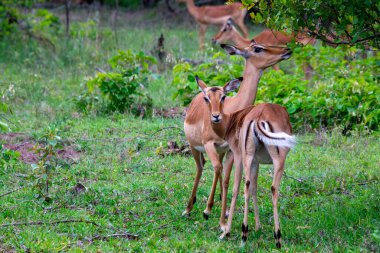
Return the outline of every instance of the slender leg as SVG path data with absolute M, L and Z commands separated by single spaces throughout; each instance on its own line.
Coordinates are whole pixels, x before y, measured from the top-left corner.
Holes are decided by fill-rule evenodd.
M 199 34 L 198 32 L 199 41 L 200 49 L 203 50 L 204 46 L 204 40 L 207 27 L 207 25 L 201 24 L 199 24 Z
M 252 154 L 248 155 L 243 153 L 243 161 L 245 176 L 245 184 L 244 191 L 245 203 L 244 214 L 244 218 L 242 226 L 242 244 L 244 245 L 247 239 L 248 233 L 248 211 L 249 207 L 250 191 L 251 185 L 250 187 L 252 177 L 251 174 L 251 166 L 253 161 L 254 155 Z
M 251 168 L 252 172 L 251 177 L 252 175 L 252 192 L 254 207 L 255 225 L 255 230 L 257 231 L 260 229 L 261 225 L 260 226 L 259 211 L 258 207 L 257 190 L 257 186 L 259 167 L 259 163 L 254 162 Z
M 242 16 L 242 17 L 236 20 L 235 21 L 238 27 L 242 30 L 243 36 L 244 38 L 248 38 L 248 30 L 244 23 L 244 16 Z
M 240 154 L 234 154 L 234 161 L 235 169 L 233 193 L 232 197 L 230 210 L 226 227 L 225 226 L 224 231 L 220 237 L 220 239 L 222 239 L 229 236 L 232 223 L 233 216 L 237 198 L 238 196 L 241 178 L 242 178 L 242 169 L 241 158 Z
M 223 168 L 220 175 L 222 175 L 219 178 L 220 192 L 220 196 L 219 194 L 220 200 L 222 200 L 223 186 L 223 180 L 224 166 L 222 165 L 223 167 Z M 221 155 L 220 153 L 220 157 L 219 160 L 221 164 L 223 164 L 223 159 L 226 153 L 222 153 Z
M 230 175 L 231 173 L 234 160 L 233 154 L 230 150 L 227 155 L 227 157 L 224 164 L 224 177 L 222 195 L 222 206 L 220 220 L 219 224 L 222 230 L 223 230 L 225 226 L 225 222 L 227 206 L 226 203 L 227 203 L 228 187 L 229 187 Z
M 222 177 L 222 165 L 220 161 L 220 157 L 216 150 L 213 142 L 209 142 L 204 145 L 207 154 L 214 168 L 214 177 L 212 185 L 212 188 L 208 199 L 207 206 L 203 213 L 204 219 L 208 219 L 209 216 L 214 203 L 214 197 L 217 183 L 219 179 L 219 177 Z
M 196 194 L 200 179 L 202 175 L 203 169 L 204 159 L 202 153 L 196 150 L 191 146 L 190 146 L 193 157 L 196 163 L 196 170 L 197 168 L 196 175 L 192 191 L 187 207 L 183 213 L 182 212 L 183 217 L 184 215 L 188 215 L 193 208 L 193 206 L 196 201 Z
M 277 248 L 281 248 L 281 234 L 279 220 L 278 210 L 278 206 L 279 188 L 281 179 L 283 175 L 284 169 L 284 165 L 285 159 L 281 159 L 281 157 L 276 158 L 278 159 L 273 159 L 274 171 L 274 175 L 272 184 L 271 188 L 272 194 L 273 210 L 275 226 L 274 234 L 276 245 Z

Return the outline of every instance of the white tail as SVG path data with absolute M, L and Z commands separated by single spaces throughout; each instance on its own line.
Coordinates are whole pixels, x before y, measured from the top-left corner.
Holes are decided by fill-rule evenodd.
M 262 121 L 258 124 L 255 120 L 252 125 L 254 134 L 257 135 L 260 140 L 264 143 L 268 145 L 271 145 L 281 147 L 285 147 L 292 148 L 296 143 L 296 138 L 293 136 L 283 132 L 272 132 L 269 123 L 265 121 Z

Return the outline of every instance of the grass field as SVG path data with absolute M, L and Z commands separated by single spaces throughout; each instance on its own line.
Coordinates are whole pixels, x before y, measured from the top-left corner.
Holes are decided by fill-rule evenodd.
M 16 143 L 35 142 L 53 130 L 63 141 L 64 145 L 72 147 L 76 152 L 75 158 L 66 159 L 56 154 L 55 161 L 61 166 L 52 172 L 50 180 L 49 198 L 38 198 L 36 184 L 39 174 L 30 164 L 13 161 L 0 168 L 0 252 L 148 252 L 152 251 L 189 252 L 262 252 L 275 251 L 270 185 L 272 167 L 261 166 L 259 178 L 259 207 L 263 229 L 257 233 L 252 230 L 254 222 L 253 207 L 249 219 L 250 230 L 246 247 L 240 247 L 243 202 L 242 191 L 239 197 L 230 240 L 219 241 L 220 230 L 218 224 L 221 201 L 217 200 L 209 220 L 203 220 L 202 212 L 205 207 L 213 173 L 211 165 L 207 162 L 197 196 L 197 202 L 190 217 L 182 217 L 192 186 L 195 173 L 195 164 L 191 156 L 184 154 L 166 154 L 168 141 L 176 141 L 180 147 L 186 144 L 182 128 L 183 118 L 180 113 L 174 118 L 161 117 L 157 112 L 152 119 L 142 119 L 126 114 L 83 114 L 77 111 L 74 100 L 82 91 L 86 78 L 94 76 L 96 67 L 106 68 L 107 60 L 119 50 L 152 50 L 160 34 L 164 33 L 168 52 L 178 58 L 206 59 L 207 53 L 197 51 L 198 46 L 195 26 L 188 21 L 192 19 L 164 18 L 151 10 L 139 14 L 120 12 L 116 37 L 110 22 L 111 11 L 100 14 L 78 9 L 74 14 L 73 30 L 77 20 L 98 19 L 93 40 L 85 36 L 58 43 L 55 50 L 33 44 L 20 44 L 3 41 L 0 45 L 1 89 L 14 84 L 15 94 L 8 99 L 13 113 L 7 117 L 13 132 L 21 133 L 11 139 Z M 288 156 L 284 177 L 281 184 L 280 214 L 284 251 L 295 252 L 378 252 L 380 248 L 380 199 L 379 195 L 380 145 L 378 133 L 367 135 L 354 132 L 349 136 L 344 136 L 337 130 L 298 135 L 298 143 Z M 169 67 L 147 87 L 153 98 L 155 108 L 166 109 L 178 107 L 181 103 L 172 100 L 171 71 Z M 4 143 L 9 135 L 0 135 Z M 252 36 L 256 28 L 250 27 Z M 293 63 L 284 63 L 285 68 Z

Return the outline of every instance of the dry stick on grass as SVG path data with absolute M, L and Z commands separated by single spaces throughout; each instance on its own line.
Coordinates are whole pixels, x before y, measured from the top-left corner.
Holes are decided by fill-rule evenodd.
M 12 190 L 0 195 L 0 197 L 2 197 L 8 195 L 12 193 L 20 190 L 26 187 L 24 186 L 17 188 L 13 190 Z
M 48 222 L 40 221 L 22 222 L 9 223 L 5 224 L 1 224 L 0 227 L 16 226 L 31 225 L 51 225 L 63 223 L 85 223 L 92 224 L 95 226 L 99 227 L 99 226 L 96 222 L 92 221 L 84 220 L 78 220 L 71 219 L 67 220 L 63 220 Z
M 116 237 L 120 237 L 130 239 L 134 239 L 132 240 L 138 239 L 138 235 L 134 235 L 129 233 L 114 233 L 116 234 L 102 235 L 98 235 L 88 239 L 88 241 L 93 242 L 91 241 L 98 240 L 106 240 L 110 238 Z

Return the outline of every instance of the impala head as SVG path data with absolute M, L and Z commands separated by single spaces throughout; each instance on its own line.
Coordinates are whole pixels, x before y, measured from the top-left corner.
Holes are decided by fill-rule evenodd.
M 209 87 L 201 80 L 196 75 L 196 80 L 199 87 L 202 91 L 204 96 L 205 104 L 206 102 L 210 111 L 211 122 L 217 124 L 222 121 L 223 109 L 224 102 L 226 97 L 226 93 L 234 90 L 238 88 L 242 80 L 243 80 L 241 76 L 239 79 L 234 79 L 228 82 L 222 87 Z
M 236 33 L 237 31 L 235 27 L 234 28 L 233 22 L 231 18 L 229 18 L 226 23 L 225 23 L 217 34 L 212 38 L 212 42 L 213 44 L 222 43 L 232 39 L 235 30 Z
M 221 44 L 221 47 L 225 49 L 230 55 L 241 55 L 258 69 L 265 69 L 283 60 L 289 59 L 292 53 L 292 52 L 289 48 L 280 46 L 275 46 L 259 44 L 253 39 L 250 44 L 247 48 L 242 49 L 234 46 L 233 45 Z

